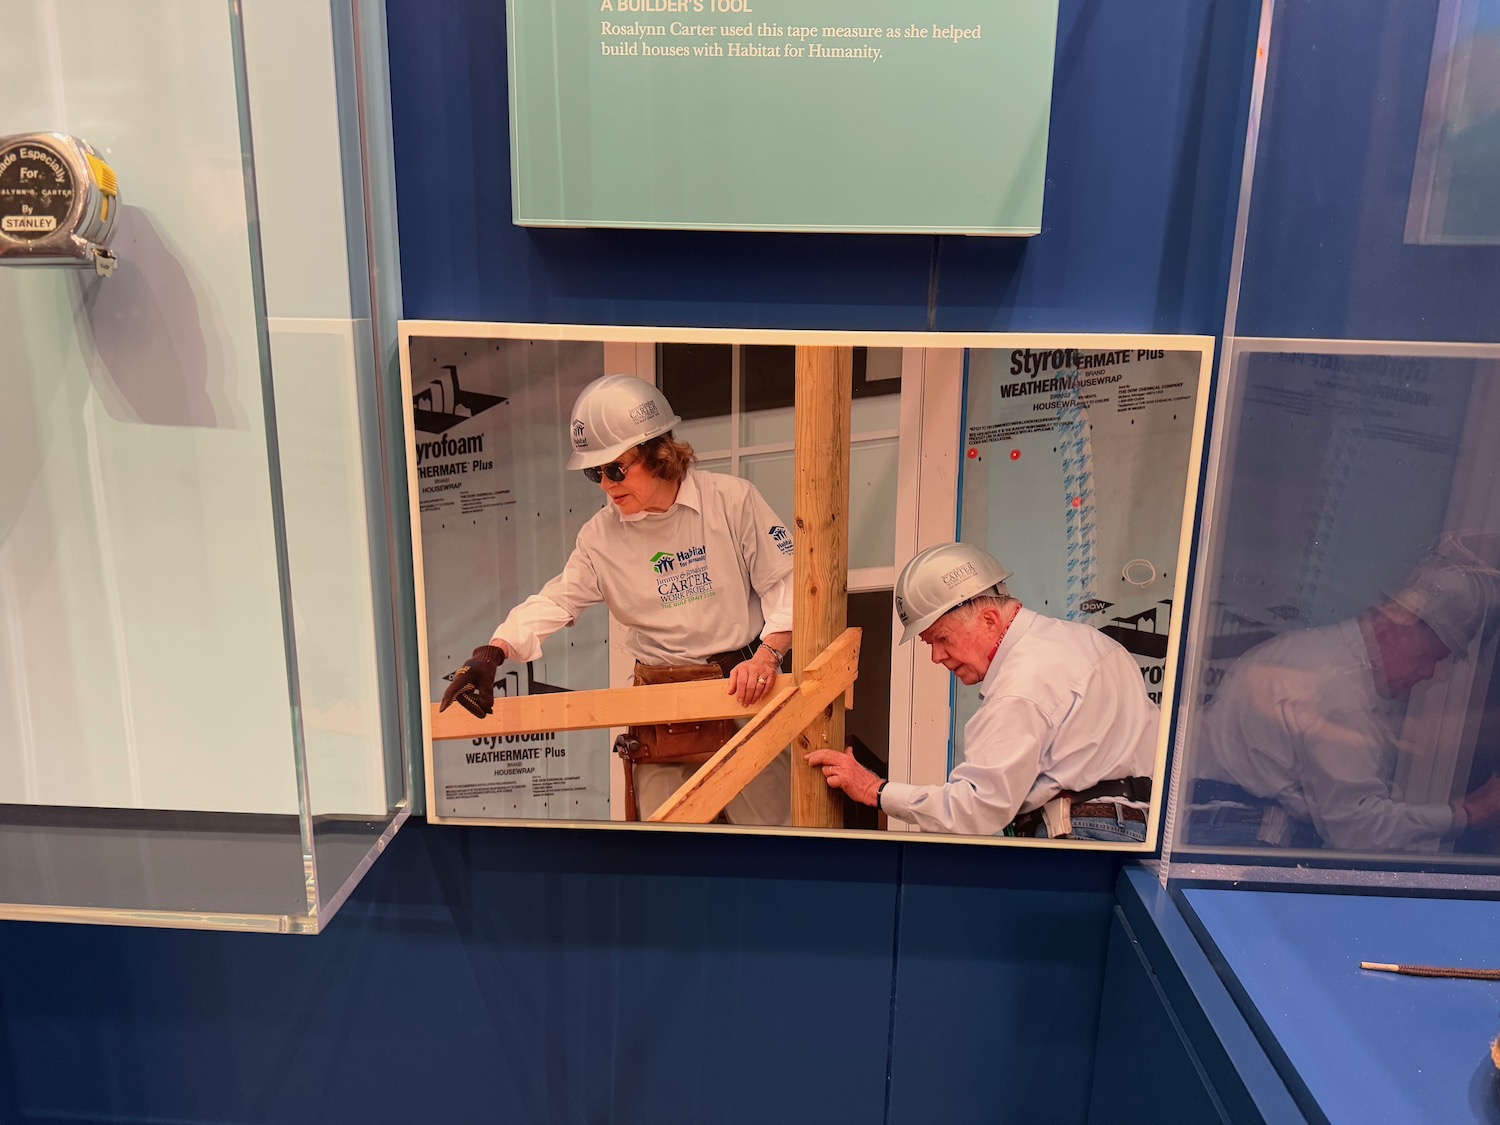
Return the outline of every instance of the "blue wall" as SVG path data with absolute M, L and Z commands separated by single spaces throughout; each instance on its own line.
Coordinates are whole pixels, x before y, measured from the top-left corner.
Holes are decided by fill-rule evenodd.
M 1042 235 L 1029 239 L 898 236 L 815 236 L 522 229 L 510 225 L 504 5 L 494 0 L 388 0 L 405 316 L 415 318 L 794 328 L 1216 332 L 1221 325 L 1258 5 L 1248 0 L 1138 0 L 1129 4 L 1065 0 L 1061 6 Z
M 0 924 L 0 1119 L 285 1121 L 426 1119 L 564 1122 L 789 1122 L 1082 1121 L 1086 1115 L 1118 858 L 904 843 L 555 830 L 437 829 L 415 822 L 405 827 L 326 934 L 314 939 Z M 388 0 L 405 313 L 413 318 L 891 329 L 1029 329 L 1214 332 L 1221 323 L 1258 2 L 1254 0 L 1063 0 L 1043 233 L 1031 241 L 523 230 L 509 225 L 504 6 L 497 0 Z

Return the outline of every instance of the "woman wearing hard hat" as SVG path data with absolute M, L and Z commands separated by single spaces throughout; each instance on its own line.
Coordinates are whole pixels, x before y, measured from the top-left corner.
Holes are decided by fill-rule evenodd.
M 515 608 L 456 673 L 441 702 L 443 710 L 456 700 L 479 717 L 491 713 L 496 672 L 502 662 L 536 660 L 546 639 L 592 605 L 604 603 L 625 629 L 625 647 L 636 658 L 636 684 L 728 677 L 727 690 L 746 706 L 764 698 L 791 645 L 793 539 L 754 485 L 737 477 L 695 470 L 692 446 L 672 439 L 671 428 L 681 421 L 656 386 L 633 376 L 616 374 L 598 378 L 582 390 L 571 413 L 569 469 L 580 469 L 604 492 L 605 506 L 583 526 L 564 571 Z M 626 765 L 628 817 L 648 816 L 735 732 L 733 721 L 634 727 L 616 743 Z M 789 815 L 789 762 L 785 752 L 724 810 L 727 821 L 739 824 L 783 824 Z

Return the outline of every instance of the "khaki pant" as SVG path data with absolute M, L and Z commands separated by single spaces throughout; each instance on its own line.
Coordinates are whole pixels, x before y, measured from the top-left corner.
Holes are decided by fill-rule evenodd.
M 729 803 L 723 814 L 728 823 L 740 825 L 787 825 L 790 820 L 790 750 L 783 750 L 781 754 Z M 635 765 L 637 799 L 642 819 L 646 819 L 701 767 L 697 765 L 673 763 L 649 764 Z

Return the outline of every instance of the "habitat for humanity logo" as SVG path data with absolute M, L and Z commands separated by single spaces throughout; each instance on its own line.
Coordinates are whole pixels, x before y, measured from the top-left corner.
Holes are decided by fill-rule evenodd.
M 443 373 L 415 391 L 413 398 L 414 426 L 419 431 L 439 434 L 506 401 L 504 397 L 464 390 L 460 387 L 456 365 L 449 364 L 440 368 Z
M 580 449 L 586 448 L 587 444 L 586 429 L 585 423 L 580 419 L 574 419 L 571 426 L 572 440 L 575 448 Z
M 700 545 L 676 552 L 660 551 L 649 560 L 657 576 L 658 593 L 663 607 L 674 608 L 714 596 L 715 592 L 709 573 L 705 546 Z
M 769 533 L 783 554 L 792 554 L 794 548 L 790 534 L 783 525 L 776 525 L 769 528 Z

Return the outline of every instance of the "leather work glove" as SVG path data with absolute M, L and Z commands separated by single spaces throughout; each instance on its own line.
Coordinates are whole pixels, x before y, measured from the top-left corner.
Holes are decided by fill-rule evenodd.
M 485 645 L 475 649 L 468 661 L 455 672 L 440 704 L 440 713 L 456 700 L 477 718 L 487 717 L 493 711 L 493 694 L 497 671 L 505 659 L 505 650 L 493 645 Z

